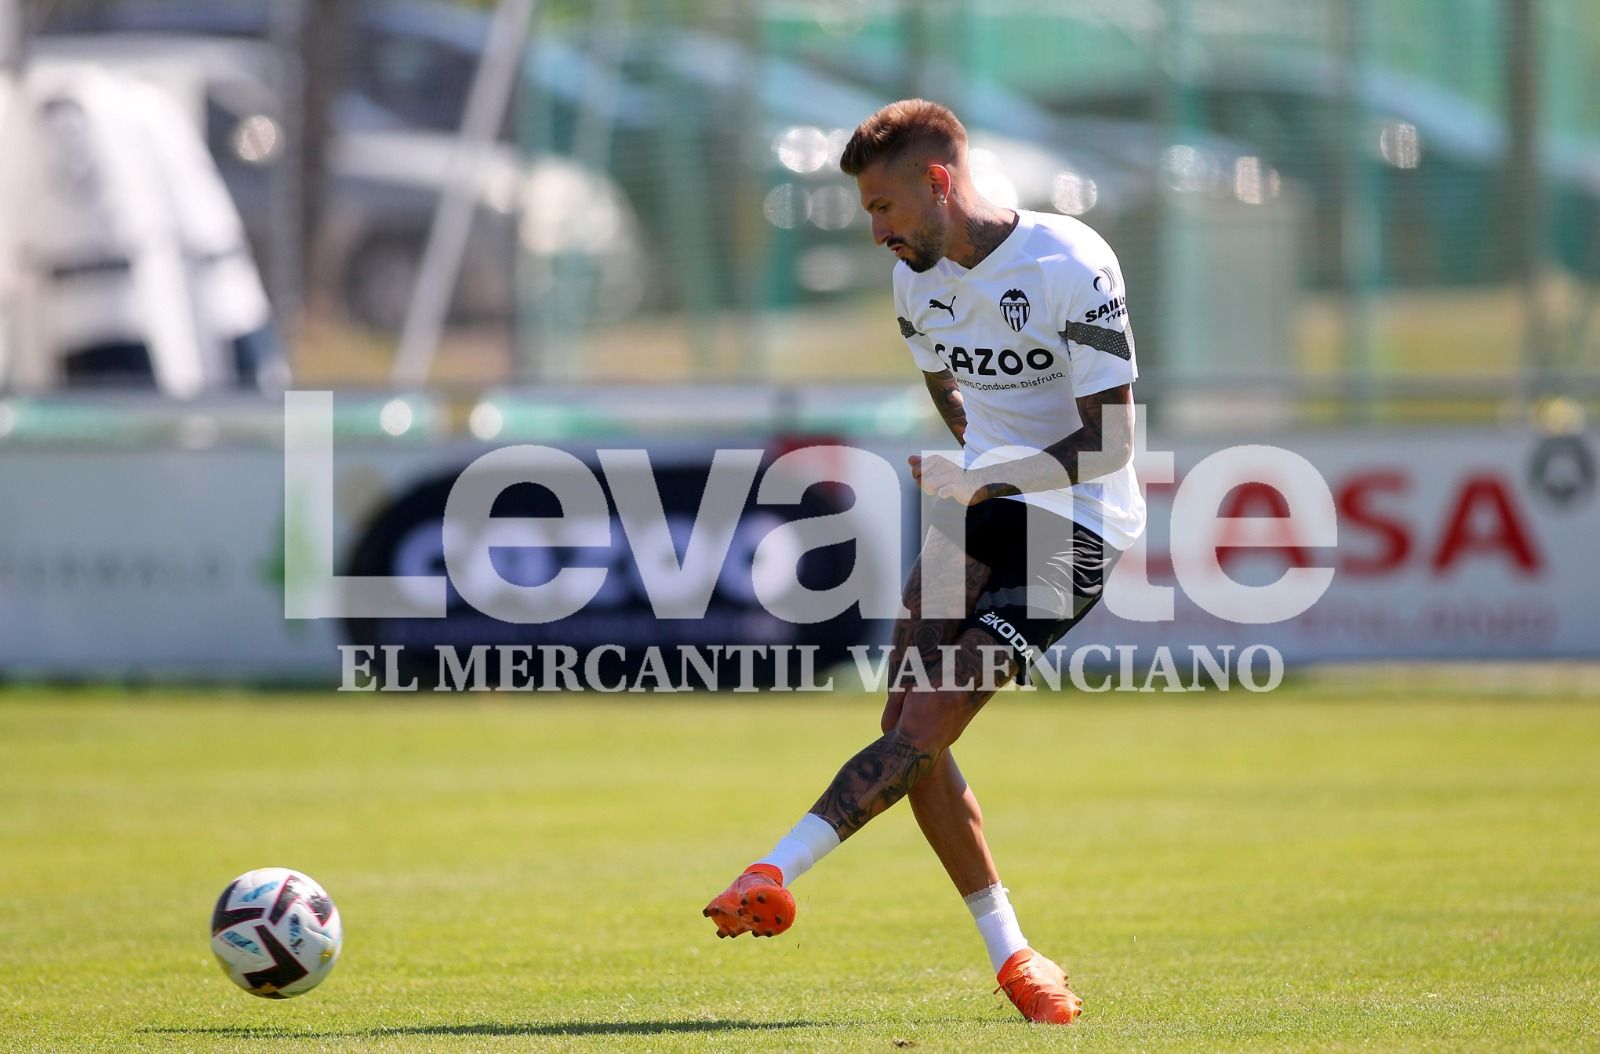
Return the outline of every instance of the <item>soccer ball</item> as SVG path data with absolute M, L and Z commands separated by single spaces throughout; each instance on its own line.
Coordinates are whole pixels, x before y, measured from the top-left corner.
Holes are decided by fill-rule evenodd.
M 337 960 L 342 944 L 342 926 L 338 910 L 321 886 L 304 873 L 277 867 L 249 871 L 232 881 L 219 896 L 211 921 L 211 948 L 229 979 L 253 995 L 276 999 L 289 998 L 311 990 L 327 977 Z

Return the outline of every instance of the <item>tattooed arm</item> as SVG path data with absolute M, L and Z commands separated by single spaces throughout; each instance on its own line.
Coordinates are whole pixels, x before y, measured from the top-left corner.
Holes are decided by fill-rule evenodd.
M 964 402 L 957 383 L 951 371 L 945 370 L 937 372 L 924 372 L 924 379 L 930 396 L 939 414 L 958 442 L 963 444 L 967 421 L 964 406 Z
M 1111 474 L 1129 463 L 1133 452 L 1134 408 L 1130 383 L 1081 397 L 1076 400 L 1082 423 L 1080 428 L 1036 455 L 979 472 L 984 498 L 1042 490 L 1056 489 Z
M 1111 474 L 1130 462 L 1133 450 L 1134 407 L 1129 383 L 1077 398 L 1082 427 L 1036 454 L 1014 461 L 967 471 L 941 457 L 911 458 L 914 477 L 926 493 L 949 497 L 969 505 L 996 497 L 1064 488 L 1077 483 Z

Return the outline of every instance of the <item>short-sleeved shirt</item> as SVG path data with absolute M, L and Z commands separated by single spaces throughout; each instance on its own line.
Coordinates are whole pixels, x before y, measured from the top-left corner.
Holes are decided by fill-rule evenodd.
M 1135 381 L 1137 368 L 1121 270 L 1112 249 L 1094 230 L 1072 217 L 1021 211 L 1016 226 L 997 248 L 970 270 L 946 258 L 925 272 L 913 272 L 903 260 L 894 269 L 894 301 L 901 331 L 917 365 L 926 372 L 950 371 L 959 385 L 967 415 L 964 456 L 969 468 L 1027 456 L 1060 441 L 1082 426 L 1075 399 Z M 1028 493 L 1011 497 L 1080 523 L 1119 549 L 1131 547 L 1145 528 L 1145 504 L 1131 464 L 1108 475 L 1057 490 Z

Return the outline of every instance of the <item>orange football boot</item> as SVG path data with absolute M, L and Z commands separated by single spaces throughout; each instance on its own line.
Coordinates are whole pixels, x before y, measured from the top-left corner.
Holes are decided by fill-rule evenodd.
M 1068 977 L 1057 964 L 1028 947 L 1013 954 L 1002 967 L 997 976 L 999 986 L 996 991 L 1003 989 L 1012 1002 L 1028 1021 L 1069 1025 L 1082 1013 L 1082 1000 L 1068 988 Z
M 796 906 L 792 893 L 783 887 L 781 869 L 769 864 L 756 863 L 750 866 L 724 891 L 713 899 L 704 909 L 703 915 L 715 921 L 718 938 L 733 937 L 748 931 L 755 936 L 772 937 L 787 930 L 795 920 Z

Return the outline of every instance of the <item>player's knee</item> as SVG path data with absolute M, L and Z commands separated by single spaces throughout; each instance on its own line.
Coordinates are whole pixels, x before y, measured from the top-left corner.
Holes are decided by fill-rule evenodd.
M 936 691 L 909 695 L 893 728 L 907 741 L 924 753 L 936 754 L 952 745 L 956 741 L 970 719 L 972 711 L 971 693 L 960 691 Z
M 889 693 L 880 721 L 880 730 L 886 734 L 894 729 L 897 725 L 904 706 L 906 695 L 904 691 L 896 690 Z

